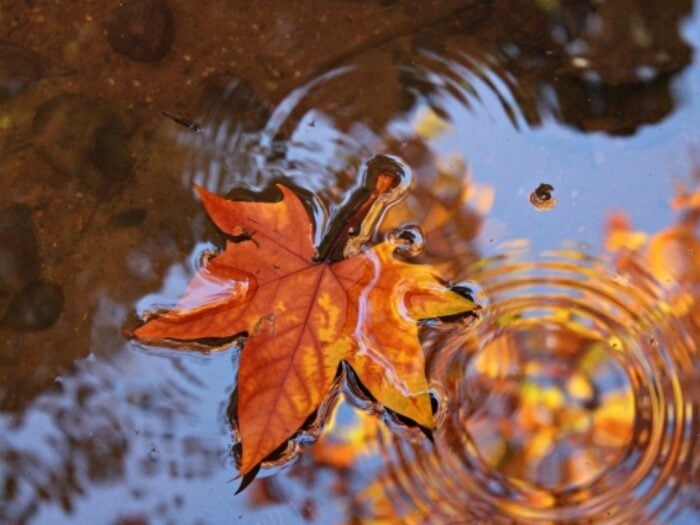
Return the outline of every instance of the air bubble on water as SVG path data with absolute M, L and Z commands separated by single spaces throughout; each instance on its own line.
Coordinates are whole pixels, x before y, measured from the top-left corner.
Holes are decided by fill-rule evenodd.
M 389 231 L 385 236 L 386 241 L 394 245 L 398 254 L 408 257 L 415 257 L 421 255 L 425 249 L 425 238 L 422 231 L 418 225 L 408 224 L 394 230 Z

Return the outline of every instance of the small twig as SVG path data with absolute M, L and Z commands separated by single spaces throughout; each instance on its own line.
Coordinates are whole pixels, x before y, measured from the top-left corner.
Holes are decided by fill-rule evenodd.
M 170 119 L 179 124 L 191 130 L 196 133 L 200 132 L 202 130 L 202 126 L 198 123 L 189 119 L 182 117 L 163 111 L 162 113 L 165 117 Z

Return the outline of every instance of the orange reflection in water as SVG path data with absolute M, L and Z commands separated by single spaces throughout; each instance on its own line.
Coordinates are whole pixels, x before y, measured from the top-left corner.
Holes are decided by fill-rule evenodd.
M 407 439 L 377 430 L 375 438 L 380 444 L 386 466 L 355 500 L 354 508 L 364 522 L 445 523 L 549 523 L 590 521 L 598 523 L 670 522 L 697 499 L 700 475 L 698 374 L 700 325 L 697 302 L 700 283 L 700 241 L 697 234 L 699 193 L 685 193 L 673 202 L 680 216 L 674 225 L 653 234 L 635 231 L 624 214 L 611 214 L 606 233 L 607 254 L 598 260 L 573 251 L 561 251 L 530 260 L 518 252 L 477 263 L 468 277 L 482 286 L 481 296 L 488 299 L 479 325 L 459 333 L 429 332 L 424 339 L 428 354 L 428 374 L 443 398 L 434 444 L 419 438 Z M 351 444 L 342 450 L 343 468 L 354 458 Z M 316 451 L 328 446 L 319 441 Z
M 635 408 L 633 391 L 620 364 L 606 358 L 607 342 L 553 323 L 535 326 L 530 322 L 525 322 L 487 344 L 471 363 L 467 373 L 467 381 L 489 390 L 492 402 L 486 404 L 465 422 L 465 432 L 470 435 L 478 454 L 490 469 L 526 484 L 531 483 L 548 490 L 560 490 L 592 481 L 623 454 L 632 438 Z

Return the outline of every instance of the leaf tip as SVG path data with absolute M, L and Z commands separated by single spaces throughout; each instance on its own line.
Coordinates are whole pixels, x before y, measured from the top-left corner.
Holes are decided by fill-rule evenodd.
M 280 183 L 276 183 L 275 186 L 278 188 L 282 195 L 282 201 L 287 201 L 290 196 L 292 197 L 296 197 L 296 195 L 290 188 L 285 185 Z
M 197 184 L 193 184 L 193 188 L 201 199 L 204 200 L 212 196 L 213 194 L 205 188 L 202 186 Z
M 152 318 L 147 319 L 138 326 L 137 326 L 130 331 L 132 338 L 139 340 L 149 340 L 159 336 L 160 332 L 157 320 L 158 320 L 157 316 Z
M 427 412 L 425 410 L 421 410 L 419 414 L 415 414 L 413 418 L 411 418 L 420 428 L 424 430 L 431 431 L 435 428 L 435 419 L 431 411 Z
M 419 424 L 419 428 L 423 435 L 429 440 L 432 445 L 435 445 L 435 443 L 433 431 L 434 429 L 424 427 L 420 425 Z
M 260 464 L 256 464 L 246 472 L 242 475 L 242 479 L 240 484 L 234 495 L 236 495 L 240 493 L 248 487 L 255 479 L 260 470 Z

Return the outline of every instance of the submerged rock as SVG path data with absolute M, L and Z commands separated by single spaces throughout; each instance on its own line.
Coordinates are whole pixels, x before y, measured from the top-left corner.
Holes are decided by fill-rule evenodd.
M 47 59 L 33 50 L 24 48 L 9 42 L 0 42 L 0 100 L 17 94 L 28 87 L 34 82 L 42 78 L 67 74 L 68 70 L 53 64 Z
M 7 308 L 2 324 L 15 329 L 33 331 L 46 329 L 52 326 L 59 318 L 63 308 L 64 298 L 63 291 L 59 285 L 40 280 L 31 283 L 15 296 Z
M 126 181 L 132 175 L 132 161 L 128 147 L 130 128 L 125 117 L 120 114 L 104 101 L 79 94 L 62 94 L 44 103 L 36 113 L 33 124 L 36 148 L 41 158 L 61 173 L 78 179 L 99 196 L 105 196 L 116 186 Z
M 108 29 L 107 36 L 109 43 L 114 50 L 134 60 L 142 62 L 153 62 L 161 60 L 171 49 L 174 38 L 174 28 L 172 12 L 164 0 L 129 0 L 116 10 L 114 17 Z
M 22 289 L 39 276 L 39 256 L 37 242 L 35 237 L 31 212 L 27 205 L 16 204 L 0 209 L 0 293 L 12 294 Z M 0 296 L 0 303 L 4 301 Z M 0 313 L 3 308 L 0 304 Z
M 39 279 L 40 263 L 37 243 L 34 232 L 30 209 L 25 205 L 16 204 L 0 210 L 0 325 L 21 330 L 40 330 L 52 326 L 60 315 L 63 307 L 63 292 L 59 286 Z

